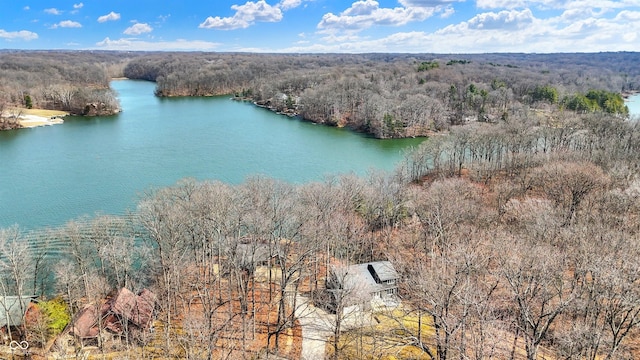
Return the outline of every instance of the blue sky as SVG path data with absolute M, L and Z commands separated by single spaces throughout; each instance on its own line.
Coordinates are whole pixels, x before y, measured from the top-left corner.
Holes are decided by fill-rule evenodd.
M 353 53 L 373 52 L 442 53 L 524 52 L 531 53 L 620 51 L 640 51 L 640 0 L 336 0 L 205 0 L 201 1 L 99 0 L 64 1 L 60 0 L 2 0 L 0 7 L 0 48 L 8 49 L 131 50 L 175 50 L 310 53 L 326 52 Z

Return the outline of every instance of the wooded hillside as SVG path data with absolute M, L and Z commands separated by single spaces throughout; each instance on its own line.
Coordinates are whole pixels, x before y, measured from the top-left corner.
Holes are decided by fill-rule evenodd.
M 300 322 L 293 294 L 303 295 L 317 306 L 327 306 L 325 279 L 332 264 L 351 264 L 389 259 L 400 273 L 399 285 L 402 308 L 377 314 L 386 327 L 334 328 L 331 355 L 338 359 L 361 358 L 363 352 L 385 360 L 402 348 L 421 359 L 473 358 L 556 359 L 579 358 L 637 358 L 640 320 L 640 258 L 638 242 L 640 127 L 610 114 L 566 114 L 550 123 L 548 118 L 532 111 L 524 113 L 524 122 L 480 123 L 453 128 L 449 135 L 434 136 L 408 155 L 405 162 L 392 174 L 378 173 L 362 178 L 341 175 L 316 184 L 294 185 L 256 176 L 239 185 L 186 180 L 168 188 L 149 191 L 140 201 L 136 212 L 126 217 L 105 216 L 74 220 L 61 228 L 28 235 L 15 228 L 1 230 L 2 288 L 8 293 L 61 293 L 73 314 L 115 288 L 152 289 L 159 299 L 157 332 L 144 338 L 132 337 L 125 343 L 105 343 L 103 349 L 150 358 L 160 353 L 176 358 L 262 357 L 267 350 L 289 359 L 298 359 Z M 28 326 L 23 333 L 28 338 L 52 336 Z M 423 327 L 407 326 L 407 319 L 423 319 Z
M 23 51 L 0 51 L 0 111 L 0 115 L 10 116 L 13 108 L 33 108 L 65 111 L 77 115 L 108 115 L 116 113 L 120 109 L 115 95 L 108 85 L 112 77 L 122 76 L 122 68 L 131 56 L 124 53 L 104 52 Z M 0 119 L 0 129 L 3 123 Z
M 35 355 L 93 352 L 116 357 L 219 359 L 266 358 L 268 353 L 289 359 L 300 358 L 302 318 L 310 313 L 298 311 L 303 298 L 320 308 L 339 297 L 325 286 L 331 266 L 389 260 L 398 272 L 399 307 L 371 312 L 372 323 L 346 329 L 338 325 L 347 319 L 336 316 L 321 318 L 330 331 L 326 355 L 336 359 L 393 359 L 402 356 L 420 359 L 640 359 L 640 174 L 640 126 L 615 107 L 620 90 L 638 89 L 637 75 L 616 75 L 628 70 L 624 61 L 600 73 L 571 75 L 568 70 L 560 83 L 524 81 L 513 74 L 563 77 L 546 67 L 547 55 L 520 55 L 529 60 L 527 67 L 506 61 L 507 55 L 486 55 L 486 64 L 475 58 L 406 60 L 408 55 L 344 56 L 343 70 L 368 65 L 381 73 L 332 73 L 340 56 L 317 56 L 315 82 L 302 77 L 312 88 L 300 87 L 302 94 L 322 87 L 341 86 L 344 94 L 359 94 L 358 77 L 365 84 L 379 83 L 370 91 L 400 93 L 409 86 L 436 86 L 435 76 L 458 76 L 465 95 L 482 99 L 486 89 L 485 115 L 494 113 L 484 81 L 505 81 L 490 92 L 507 92 L 506 115 L 478 122 L 477 110 L 465 100 L 462 115 L 476 114 L 476 120 L 455 126 L 447 116 L 442 119 L 448 132 L 431 136 L 391 173 L 372 173 L 366 177 L 336 176 L 321 182 L 296 185 L 256 176 L 238 185 L 186 179 L 170 187 L 146 191 L 132 214 L 76 219 L 59 228 L 26 233 L 17 226 L 0 231 L 0 295 L 59 295 L 67 310 L 41 310 L 36 318 L 15 329 L 15 336 L 29 340 Z M 154 331 L 135 333 L 126 327 L 116 336 L 104 326 L 91 339 L 93 347 L 83 347 L 82 339 L 60 336 L 60 313 L 76 317 L 88 304 L 101 304 L 108 293 L 124 287 L 134 292 L 149 288 L 158 298 Z M 150 54 L 131 60 L 128 69 L 148 61 L 147 69 L 165 55 Z M 567 111 L 568 100 L 582 93 L 588 108 Z M 559 55 L 557 69 L 582 59 L 581 55 Z M 613 60 L 636 54 L 593 54 L 591 61 L 612 56 Z M 324 82 L 321 68 L 334 75 L 334 82 Z M 275 60 L 264 71 L 278 71 Z M 438 83 L 448 95 L 453 86 Z M 207 53 L 170 56 L 215 56 Z M 431 103 L 431 97 L 424 91 L 424 102 Z M 241 59 L 249 55 L 226 54 Z M 298 56 L 282 56 L 292 62 Z
M 306 120 L 333 126 L 344 126 L 382 138 L 421 136 L 471 122 L 496 122 L 507 119 L 520 122 L 522 112 L 532 108 L 554 111 L 605 112 L 627 115 L 621 94 L 640 89 L 639 53 L 556 54 L 307 54 L 185 53 L 14 51 L 1 51 L 0 56 L 0 107 L 32 107 L 67 111 L 76 114 L 108 114 L 118 110 L 117 100 L 108 86 L 109 78 L 122 76 L 157 82 L 157 96 L 205 96 L 231 94 L 242 100 L 250 100 L 276 111 L 299 115 Z
M 477 121 L 495 122 L 509 118 L 519 121 L 522 112 L 530 108 L 585 112 L 602 111 L 626 115 L 621 93 L 640 89 L 640 71 L 633 64 L 640 59 L 639 53 L 566 54 L 533 55 L 529 54 L 442 55 L 430 54 L 365 54 L 357 55 L 321 54 L 317 55 L 180 53 L 141 56 L 125 66 L 124 75 L 130 78 L 157 81 L 157 96 L 200 96 L 233 94 L 242 99 L 248 99 L 277 111 L 299 114 L 306 120 L 334 126 L 344 126 L 382 138 L 420 136 L 447 129 L 451 126 Z M 599 96 L 592 91 L 604 92 L 611 106 L 604 106 L 605 100 L 598 102 Z

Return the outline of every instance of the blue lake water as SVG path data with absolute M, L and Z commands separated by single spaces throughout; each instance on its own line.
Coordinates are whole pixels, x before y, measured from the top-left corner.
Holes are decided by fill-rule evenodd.
M 185 177 L 216 180 L 236 184 L 250 176 L 259 174 L 295 183 L 321 181 L 326 175 L 349 173 L 364 175 L 371 169 L 392 170 L 401 160 L 405 150 L 420 143 L 423 139 L 378 140 L 347 130 L 316 125 L 273 113 L 248 103 L 233 101 L 226 97 L 161 99 L 153 95 L 155 84 L 141 81 L 121 80 L 112 82 L 112 87 L 118 92 L 123 112 L 117 116 L 89 118 L 70 117 L 62 125 L 0 132 L 0 228 L 16 224 L 26 229 L 56 226 L 83 215 L 120 214 L 134 208 L 138 198 L 146 189 L 171 185 Z
M 630 115 L 636 119 L 640 117 L 640 93 L 629 97 L 625 102 L 629 109 Z

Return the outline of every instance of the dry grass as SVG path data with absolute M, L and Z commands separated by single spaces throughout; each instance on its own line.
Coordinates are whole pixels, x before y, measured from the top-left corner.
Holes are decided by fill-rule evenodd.
M 37 109 L 17 109 L 24 115 L 32 115 L 44 117 L 60 116 L 64 116 L 69 115 L 67 112 L 55 110 Z
M 405 359 L 426 360 L 431 358 L 418 347 L 411 344 L 411 337 L 417 334 L 420 327 L 423 341 L 432 340 L 435 333 L 433 325 L 426 316 L 418 317 L 417 313 L 407 311 L 400 307 L 393 310 L 373 314 L 375 324 L 343 333 L 339 346 L 341 350 L 340 359 L 365 359 L 394 360 Z M 330 340 L 327 347 L 327 354 L 329 359 L 333 354 L 333 347 Z M 435 349 L 430 347 L 431 351 L 435 354 Z

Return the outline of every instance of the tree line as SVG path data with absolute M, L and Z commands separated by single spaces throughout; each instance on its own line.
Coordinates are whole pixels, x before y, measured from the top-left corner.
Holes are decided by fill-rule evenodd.
M 620 93 L 640 89 L 640 73 L 630 64 L 639 59 L 636 53 L 569 54 L 535 55 L 517 54 L 447 55 L 425 54 L 367 54 L 353 55 L 319 54 L 283 55 L 261 54 L 173 53 L 143 56 L 130 61 L 123 71 L 126 77 L 156 81 L 158 96 L 202 96 L 233 94 L 242 99 L 248 99 L 277 111 L 299 114 L 305 120 L 334 126 L 347 127 L 383 138 L 422 136 L 470 122 L 495 122 L 514 115 L 528 107 L 585 112 L 606 112 L 628 116 Z
M 274 110 L 299 115 L 305 120 L 335 126 L 342 126 L 383 138 L 423 136 L 457 125 L 478 121 L 493 122 L 515 115 L 525 107 L 563 109 L 581 112 L 609 112 L 626 116 L 624 104 L 618 94 L 640 90 L 640 73 L 634 65 L 639 59 L 638 53 L 561 54 L 296 54 L 201 53 L 78 51 L 1 51 L 0 56 L 0 106 L 62 110 L 81 115 L 111 114 L 119 110 L 118 102 L 108 83 L 111 78 L 122 76 L 157 82 L 156 96 L 203 96 L 234 94 L 240 99 L 247 99 Z
M 108 85 L 111 78 L 121 76 L 124 64 L 131 56 L 124 53 L 106 52 L 27 51 L 6 51 L 0 51 L 0 108 L 4 108 L 3 120 L 0 125 L 4 124 L 11 128 L 19 126 L 16 122 L 10 126 L 10 120 L 11 108 L 33 108 L 65 111 L 75 115 L 108 115 L 119 111 L 119 105 L 115 94 Z

